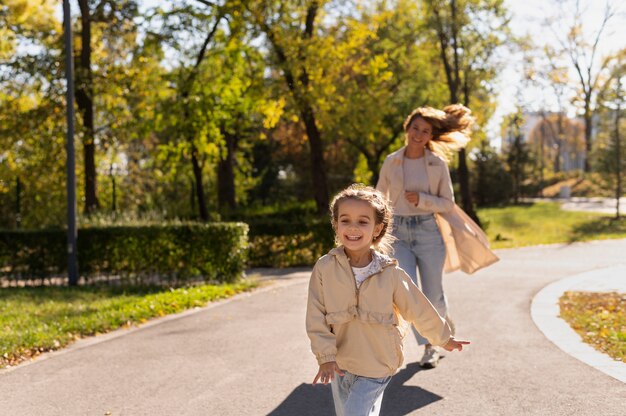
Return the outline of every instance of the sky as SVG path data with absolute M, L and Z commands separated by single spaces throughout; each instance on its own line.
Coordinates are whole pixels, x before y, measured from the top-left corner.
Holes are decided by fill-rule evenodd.
M 559 14 L 556 0 L 504 0 L 512 15 L 510 26 L 514 34 L 520 36 L 528 34 L 534 42 L 539 45 L 549 44 L 558 47 L 558 42 L 554 32 L 563 33 L 563 29 L 555 25 L 551 28 L 545 24 L 545 17 Z M 522 79 L 521 66 L 521 56 L 513 54 L 502 72 L 498 84 L 499 90 L 497 110 L 489 124 L 488 131 L 493 145 L 500 146 L 499 133 L 502 116 L 514 112 L 519 101 L 518 94 Z M 610 21 L 602 35 L 598 50 L 598 55 L 595 61 L 599 63 L 601 57 L 613 53 L 626 46 L 626 8 L 623 2 L 612 0 L 611 4 L 617 8 L 616 14 Z M 606 0 L 581 0 L 584 32 L 588 34 L 588 38 L 595 37 L 603 18 L 606 4 Z M 525 110 L 538 110 L 541 102 L 545 102 L 550 110 L 556 110 L 556 101 L 550 93 L 537 88 L 526 88 L 522 91 Z M 570 64 L 570 79 L 577 79 L 577 76 Z M 570 107 L 569 116 L 575 116 L 575 109 Z M 565 14 L 573 12 L 572 7 L 565 10 Z M 568 4 L 573 5 L 574 1 L 570 0 Z
M 504 68 L 501 72 L 495 88 L 498 92 L 497 105 L 497 110 L 487 126 L 487 133 L 493 146 L 500 147 L 500 125 L 502 121 L 502 117 L 515 111 L 517 105 L 521 103 L 526 110 L 537 110 L 542 102 L 547 104 L 549 110 L 555 110 L 555 100 L 550 94 L 538 88 L 526 87 L 520 90 L 522 78 L 521 67 L 522 58 L 519 54 L 505 53 L 506 63 Z M 558 43 L 554 32 L 563 32 L 563 28 L 559 28 L 553 25 L 552 29 L 545 24 L 545 17 L 558 15 L 558 4 L 562 0 L 505 0 L 505 4 L 511 13 L 512 18 L 510 24 L 511 29 L 516 36 L 529 35 L 534 42 L 539 45 L 551 44 L 557 47 Z M 626 2 L 618 0 L 579 0 L 583 11 L 583 22 L 585 33 L 593 36 L 601 23 L 607 1 L 617 8 L 617 12 L 603 34 L 598 52 L 598 58 L 626 47 Z M 160 5 L 166 4 L 167 0 L 139 0 L 141 10 Z M 571 6 L 565 10 L 565 15 L 572 12 L 573 5 L 576 0 L 565 0 Z M 78 9 L 75 1 L 71 0 L 74 15 Z M 576 76 L 572 67 L 570 76 L 573 80 Z M 62 18 L 62 8 L 58 7 L 59 17 Z M 574 116 L 573 106 L 570 110 L 570 115 Z

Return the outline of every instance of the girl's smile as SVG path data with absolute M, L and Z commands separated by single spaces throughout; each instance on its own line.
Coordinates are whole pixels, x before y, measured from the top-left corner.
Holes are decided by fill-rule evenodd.
M 364 260 L 366 265 L 370 260 L 370 249 L 374 239 L 382 230 L 383 224 L 376 224 L 375 217 L 375 211 L 371 204 L 365 201 L 353 199 L 348 199 L 341 202 L 338 208 L 338 219 L 335 225 L 337 235 L 347 254 L 351 260 L 351 264 L 356 267 Z

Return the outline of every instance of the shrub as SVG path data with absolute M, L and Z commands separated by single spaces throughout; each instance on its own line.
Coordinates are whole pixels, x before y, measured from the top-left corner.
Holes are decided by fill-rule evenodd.
M 334 246 L 334 233 L 328 219 L 309 219 L 298 221 L 267 219 L 249 220 L 250 234 L 249 267 L 274 267 L 311 266 L 321 256 L 327 253 Z
M 209 281 L 232 282 L 244 271 L 247 248 L 247 225 L 242 223 L 189 223 L 175 225 L 126 226 L 85 228 L 78 231 L 77 243 L 79 272 L 86 281 L 97 278 L 113 276 L 136 283 L 167 283 L 175 285 L 199 278 Z M 37 231 L 0 231 L 0 276 L 13 280 L 41 279 L 62 276 L 67 273 L 66 232 L 60 229 Z

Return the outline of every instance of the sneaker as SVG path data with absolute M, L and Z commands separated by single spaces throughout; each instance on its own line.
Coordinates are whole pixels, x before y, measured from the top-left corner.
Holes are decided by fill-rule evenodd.
M 436 367 L 439 361 L 440 357 L 439 353 L 435 347 L 430 346 L 425 348 L 424 354 L 422 358 L 418 364 L 423 368 L 431 369 Z

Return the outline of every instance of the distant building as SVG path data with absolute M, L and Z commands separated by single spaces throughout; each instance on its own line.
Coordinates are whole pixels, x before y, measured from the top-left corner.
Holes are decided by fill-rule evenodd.
M 562 171 L 580 170 L 584 169 L 585 154 L 584 137 L 584 121 L 580 118 L 570 118 L 561 113 L 547 112 L 529 112 L 523 114 L 524 121 L 521 127 L 524 142 L 528 144 L 538 157 L 542 157 L 546 166 L 551 166 L 555 172 Z M 513 131 L 507 130 L 503 141 L 505 148 L 514 143 Z

